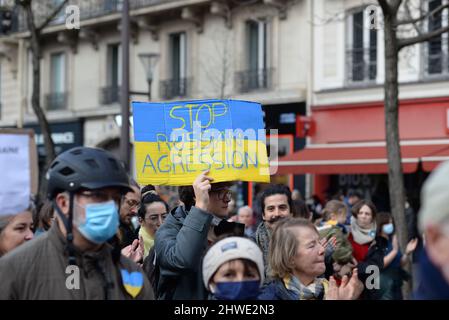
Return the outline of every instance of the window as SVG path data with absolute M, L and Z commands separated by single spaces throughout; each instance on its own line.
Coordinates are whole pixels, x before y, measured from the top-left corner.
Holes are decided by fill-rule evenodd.
M 50 59 L 50 93 L 47 97 L 47 108 L 50 110 L 58 109 L 62 109 L 66 108 L 66 62 L 65 53 L 60 52 L 51 54 Z
M 177 34 L 173 34 L 170 36 L 171 52 L 171 79 L 176 80 L 174 81 L 179 81 L 186 78 L 186 33 L 179 33 Z M 181 94 L 183 90 L 180 90 Z
M 163 98 L 183 97 L 187 95 L 187 66 L 186 62 L 187 58 L 187 40 L 185 32 L 171 34 L 169 37 L 170 55 L 170 79 L 161 82 L 161 94 Z
M 63 7 L 58 13 L 52 21 L 53 24 L 60 24 L 65 22 L 65 7 Z M 64 0 L 52 0 L 52 10 L 56 9 Z
M 121 80 L 122 65 L 121 56 L 121 49 L 119 44 L 112 44 L 108 45 L 107 54 L 107 65 L 108 63 L 107 72 L 108 86 L 116 88 L 120 86 Z
M 106 73 L 107 82 L 106 87 L 103 87 L 101 91 L 101 104 L 109 104 L 119 102 L 120 98 L 120 89 L 122 69 L 121 52 L 121 48 L 119 44 L 111 44 L 107 46 L 107 75 Z
M 426 45 L 426 70 L 427 75 L 432 75 L 449 74 L 449 32 L 447 32 L 429 40 Z M 449 22 L 449 18 L 448 9 L 444 9 L 442 13 L 428 19 L 428 30 L 429 32 L 437 30 L 447 26 Z M 448 0 L 430 0 L 428 3 L 428 11 L 430 12 L 444 4 L 448 4 Z
M 247 21 L 247 31 L 249 48 L 248 52 L 249 80 L 249 84 L 250 88 L 265 88 L 267 83 L 266 71 L 267 69 L 267 25 L 266 21 L 261 20 L 257 21 Z
M 268 67 L 269 63 L 268 50 L 268 31 L 269 23 L 264 19 L 259 19 L 257 20 L 250 20 L 246 21 L 246 39 L 247 55 L 246 59 L 247 69 L 237 73 L 237 85 L 239 88 L 240 92 L 246 92 L 257 89 L 264 88 L 268 88 L 270 84 L 272 70 Z
M 369 17 L 377 13 L 371 9 L 363 9 L 352 13 L 347 17 L 348 35 L 348 45 L 346 54 L 347 66 L 347 80 L 349 83 L 368 82 L 376 81 L 377 73 L 377 29 L 369 27 L 370 20 Z

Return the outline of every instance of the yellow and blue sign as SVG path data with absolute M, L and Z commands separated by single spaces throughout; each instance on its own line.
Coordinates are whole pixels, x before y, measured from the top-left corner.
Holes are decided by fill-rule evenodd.
M 240 180 L 242 181 L 269 182 L 269 166 L 266 145 L 266 136 L 263 123 L 262 110 L 260 104 L 253 102 L 233 100 L 195 100 L 197 101 L 162 103 L 133 102 L 133 112 L 135 159 L 137 179 L 140 184 L 167 185 L 179 186 L 192 184 L 196 177 L 202 172 L 206 170 L 210 171 L 209 175 L 217 182 Z

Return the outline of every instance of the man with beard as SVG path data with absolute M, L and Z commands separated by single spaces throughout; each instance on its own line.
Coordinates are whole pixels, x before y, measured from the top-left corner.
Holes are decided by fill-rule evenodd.
M 265 282 L 269 282 L 268 276 L 270 273 L 271 269 L 268 262 L 269 246 L 272 231 L 276 222 L 281 219 L 293 216 L 292 210 L 293 206 L 293 203 L 290 189 L 286 186 L 281 184 L 273 184 L 263 191 L 260 202 L 263 222 L 259 224 L 255 234 L 255 241 L 263 252 L 263 256 L 265 275 Z

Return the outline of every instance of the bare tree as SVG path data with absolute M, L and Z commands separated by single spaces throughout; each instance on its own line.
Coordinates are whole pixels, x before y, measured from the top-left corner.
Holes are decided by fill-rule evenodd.
M 413 17 L 410 8 L 412 1 L 406 0 L 377 0 L 382 10 L 384 23 L 385 57 L 384 105 L 386 138 L 389 169 L 388 175 L 389 179 L 389 190 L 391 210 L 396 224 L 401 249 L 404 251 L 408 240 L 408 236 L 405 218 L 405 191 L 401 158 L 398 115 L 399 111 L 398 95 L 399 91 L 398 82 L 398 57 L 400 50 L 412 45 L 428 41 L 446 32 L 449 32 L 449 26 L 443 27 L 436 30 L 424 30 L 422 22 L 434 17 L 441 16 L 444 9 L 449 8 L 449 4 L 442 5 L 431 11 L 422 6 L 418 10 L 419 16 Z M 401 36 L 399 31 L 403 28 L 411 27 L 416 31 L 416 35 L 410 36 Z
M 40 61 L 42 57 L 42 30 L 47 27 L 52 20 L 57 17 L 68 2 L 68 0 L 64 0 L 56 5 L 52 5 L 55 2 L 26 0 L 16 0 L 16 3 L 22 10 L 27 23 L 26 23 L 29 34 L 30 47 L 32 55 L 32 91 L 31 104 L 40 126 L 43 137 L 46 154 L 46 159 L 43 173 L 47 170 L 51 162 L 55 157 L 55 150 L 54 143 L 51 137 L 51 130 L 46 115 L 43 110 L 40 103 L 41 97 L 40 89 L 41 85 L 41 74 Z M 43 174 L 40 180 L 40 199 L 44 198 L 46 191 L 45 174 Z M 41 8 L 37 9 L 38 5 Z M 39 15 L 37 18 L 36 13 Z
M 226 91 L 232 80 L 232 73 L 231 75 L 233 61 L 232 48 L 232 34 L 227 28 L 225 32 L 211 32 L 215 36 L 211 39 L 213 46 L 213 50 L 208 55 L 206 60 L 207 62 L 200 60 L 199 63 L 207 79 L 213 87 L 214 91 L 218 93 L 220 99 L 225 99 Z

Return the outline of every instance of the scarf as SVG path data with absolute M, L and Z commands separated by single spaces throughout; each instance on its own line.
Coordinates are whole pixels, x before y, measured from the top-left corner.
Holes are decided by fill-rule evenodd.
M 268 276 L 271 272 L 271 269 L 268 261 L 269 247 L 270 240 L 271 236 L 271 231 L 266 227 L 265 222 L 261 222 L 263 223 L 260 223 L 257 229 L 255 236 L 257 245 L 259 246 L 262 251 L 263 255 L 264 266 L 265 266 L 264 270 L 266 282 L 268 282 Z
M 372 227 L 367 229 L 363 228 L 362 228 L 356 223 L 356 219 L 353 217 L 351 217 L 351 231 L 353 238 L 355 242 L 361 245 L 369 243 L 373 241 L 376 235 L 376 231 L 377 227 L 375 222 L 373 222 Z
M 328 286 L 328 281 L 324 278 L 316 278 L 313 283 L 308 286 L 302 284 L 297 277 L 291 275 L 287 275 L 283 280 L 285 286 L 288 290 L 292 291 L 297 295 L 299 300 L 322 300 L 326 293 Z
M 143 237 L 142 238 L 144 242 L 144 254 L 143 259 L 145 259 L 147 257 L 150 250 L 153 247 L 154 243 L 154 238 L 147 232 L 143 226 L 141 226 L 141 228 L 139 230 L 139 237 Z

